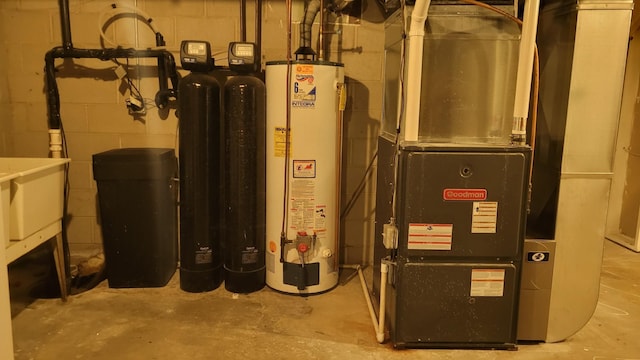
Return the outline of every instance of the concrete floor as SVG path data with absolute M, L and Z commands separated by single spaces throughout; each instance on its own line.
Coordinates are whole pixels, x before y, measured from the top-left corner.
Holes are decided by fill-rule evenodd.
M 92 290 L 71 297 L 66 304 L 57 299 L 39 299 L 27 305 L 14 316 L 13 325 L 16 359 L 255 359 L 515 359 L 640 359 L 640 255 L 606 241 L 600 301 L 592 319 L 580 332 L 562 343 L 548 344 L 521 344 L 518 351 L 450 350 L 394 350 L 390 344 L 377 344 L 357 276 L 349 279 L 329 293 L 305 298 L 283 295 L 267 289 L 248 295 L 233 295 L 222 287 L 210 293 L 192 294 L 180 291 L 177 275 L 163 288 L 139 289 L 109 289 L 105 280 Z

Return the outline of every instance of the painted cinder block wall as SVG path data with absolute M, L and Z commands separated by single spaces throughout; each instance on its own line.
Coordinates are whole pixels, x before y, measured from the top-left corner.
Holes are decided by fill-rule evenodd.
M 68 235 L 72 252 L 94 251 L 100 248 L 103 240 L 97 215 L 97 187 L 92 174 L 92 155 L 109 149 L 129 147 L 177 147 L 176 133 L 178 121 L 172 108 L 167 115 L 151 107 L 143 117 L 135 118 L 128 114 L 125 103 L 129 95 L 128 88 L 114 75 L 114 62 L 92 59 L 57 60 L 62 119 L 71 160 Z M 44 55 L 50 48 L 61 45 L 60 25 L 57 0 L 2 0 L 0 7 L 0 156 L 48 157 L 47 117 L 44 89 Z M 329 51 L 325 59 L 344 63 L 347 80 L 348 102 L 345 114 L 343 204 L 356 189 L 375 150 L 379 127 L 382 97 L 383 43 L 382 15 L 374 0 L 362 0 L 362 16 L 329 17 L 331 24 L 326 27 Z M 145 10 L 153 19 L 153 23 L 164 36 L 169 50 L 178 59 L 179 41 L 186 39 L 208 40 L 223 65 L 228 43 L 240 39 L 239 0 L 128 0 L 119 2 Z M 348 264 L 370 263 L 372 259 L 372 246 L 375 203 L 375 176 L 371 176 L 354 209 L 344 218 L 341 242 L 341 262 Z M 97 48 L 101 47 L 98 27 L 99 15 L 114 1 L 94 0 L 70 0 L 72 39 L 75 48 Z M 263 62 L 286 59 L 286 35 L 287 13 L 285 0 L 264 1 L 263 6 Z M 144 24 L 131 18 L 123 18 L 111 23 L 105 34 L 123 47 L 145 48 L 155 45 L 152 33 Z M 158 88 L 153 59 L 130 60 L 129 75 L 150 104 Z M 294 4 L 293 49 L 297 49 L 303 1 L 297 0 Z M 253 2 L 248 1 L 247 41 L 254 39 Z M 317 23 L 312 34 L 317 36 Z

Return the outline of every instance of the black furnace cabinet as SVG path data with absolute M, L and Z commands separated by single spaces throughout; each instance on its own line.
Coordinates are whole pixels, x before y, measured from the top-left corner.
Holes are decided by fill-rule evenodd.
M 464 348 L 516 348 L 517 314 L 522 251 L 524 239 L 527 183 L 530 155 L 529 148 L 516 146 L 496 147 L 491 146 L 463 147 L 424 145 L 399 146 L 397 162 L 398 169 L 395 222 L 398 228 L 397 249 L 386 249 L 382 244 L 383 225 L 392 217 L 391 205 L 393 201 L 395 154 L 393 142 L 382 136 L 379 141 L 379 154 L 374 277 L 374 297 L 378 299 L 380 288 L 380 260 L 385 259 L 390 266 L 387 286 L 386 309 L 391 338 L 395 347 Z

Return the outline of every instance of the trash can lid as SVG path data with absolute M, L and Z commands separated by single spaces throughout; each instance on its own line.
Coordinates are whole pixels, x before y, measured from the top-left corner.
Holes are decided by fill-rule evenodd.
M 174 149 L 168 148 L 124 148 L 120 149 L 115 149 L 99 153 L 93 155 L 93 171 L 95 180 L 116 180 L 139 179 L 160 179 L 174 177 L 177 171 L 177 164 Z

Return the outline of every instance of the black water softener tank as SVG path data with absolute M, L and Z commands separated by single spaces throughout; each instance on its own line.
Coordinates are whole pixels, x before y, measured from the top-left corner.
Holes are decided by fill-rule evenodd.
M 247 293 L 259 290 L 265 286 L 265 261 L 266 183 L 266 156 L 265 151 L 266 131 L 266 89 L 264 83 L 256 77 L 249 75 L 258 71 L 259 57 L 254 44 L 234 42 L 229 45 L 229 68 L 238 74 L 227 80 L 224 86 L 225 140 L 225 243 L 225 288 L 229 291 L 239 293 Z
M 223 280 L 222 255 L 220 243 L 222 239 L 221 228 L 221 167 L 222 151 L 221 142 L 223 127 L 221 116 L 221 96 L 220 85 L 214 77 L 207 74 L 214 68 L 209 43 L 200 41 L 183 41 L 181 45 L 181 67 L 192 72 L 179 82 L 178 114 L 179 118 L 179 162 L 180 184 L 180 285 L 182 290 L 189 292 L 202 292 L 216 289 Z

